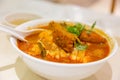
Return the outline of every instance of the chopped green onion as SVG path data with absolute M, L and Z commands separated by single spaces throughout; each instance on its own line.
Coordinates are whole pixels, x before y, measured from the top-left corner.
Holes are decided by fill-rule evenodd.
M 90 34 L 95 26 L 96 24 L 96 20 L 92 25 L 90 30 L 87 31 L 88 34 Z
M 42 46 L 41 42 L 38 42 L 38 45 L 41 51 L 40 53 L 42 57 L 45 57 L 46 55 L 46 51 L 44 47 Z
M 96 21 L 92 24 L 91 29 L 93 29 L 95 27 L 96 23 Z

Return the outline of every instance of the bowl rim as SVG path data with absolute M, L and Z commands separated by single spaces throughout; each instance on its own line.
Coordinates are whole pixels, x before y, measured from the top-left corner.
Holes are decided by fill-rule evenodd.
M 75 67 L 79 66 L 77 67 L 82 66 L 87 66 L 97 64 L 104 63 L 105 62 L 113 56 L 114 56 L 117 51 L 118 47 L 118 46 L 117 42 L 113 36 L 107 33 L 106 33 L 112 40 L 114 44 L 114 46 L 109 55 L 106 57 L 100 60 L 92 62 L 86 63 L 62 63 L 49 61 L 41 59 L 39 59 L 27 54 L 19 49 L 17 46 L 16 40 L 18 40 L 16 38 L 12 37 L 10 37 L 10 41 L 13 47 L 18 51 L 20 55 L 25 56 L 25 59 L 27 57 L 28 58 L 32 60 L 32 61 L 39 62 L 52 65 L 59 66 L 64 66 L 68 67 L 66 66 L 73 67 L 77 66 Z M 39 19 L 26 22 L 22 24 L 15 28 L 16 29 L 20 29 L 23 30 L 21 28 L 25 27 L 23 28 L 30 26 L 34 26 L 37 25 L 35 24 L 39 22 L 43 23 L 44 21 L 44 23 L 52 21 L 52 20 L 57 21 L 71 21 L 73 20 L 58 19 L 52 19 L 54 18 L 50 19 L 51 18 L 47 19 L 43 18 L 45 19 Z M 74 22 L 75 22 L 77 21 L 73 21 Z

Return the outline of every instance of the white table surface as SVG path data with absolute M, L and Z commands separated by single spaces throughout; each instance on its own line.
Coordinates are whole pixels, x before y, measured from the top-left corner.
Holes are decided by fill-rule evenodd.
M 90 24 L 94 22 L 95 21 L 97 21 L 97 26 L 99 26 L 110 33 L 115 37 L 117 41 L 119 46 L 120 46 L 120 18 L 110 15 L 95 13 L 90 10 L 75 6 L 69 5 L 63 5 L 55 4 L 37 0 L 34 1 L 30 0 L 21 0 L 21 2 L 16 2 L 18 1 L 14 0 L 14 3 L 17 3 L 15 4 L 9 2 L 3 5 L 0 5 L 0 11 L 1 23 L 2 21 L 2 17 L 3 19 L 5 15 L 12 12 L 27 12 L 37 14 L 43 17 L 44 18 L 49 18 L 72 19 L 72 20 L 84 22 Z M 14 49 L 9 41 L 9 36 L 6 34 L 0 31 L 0 80 L 46 80 L 46 79 L 39 76 L 34 73 L 29 69 L 28 68 L 24 62 L 20 59 L 18 54 L 16 50 Z M 83 80 L 120 80 L 120 62 L 119 64 L 120 58 L 120 48 L 119 48 L 115 56 L 110 59 L 98 72 L 91 76 Z M 32 1 L 28 5 L 27 1 Z M 2 3 L 2 0 L 1 1 Z M 3 1 L 4 3 L 4 0 Z

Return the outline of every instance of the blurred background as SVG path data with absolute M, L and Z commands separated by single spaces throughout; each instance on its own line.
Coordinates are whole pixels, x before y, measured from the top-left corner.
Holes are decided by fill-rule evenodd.
M 115 15 L 120 16 L 120 0 L 52 0 L 57 3 L 67 4 L 71 4 L 83 7 L 91 9 L 91 10 L 103 13 L 111 13 Z
M 0 0 L 0 13 L 3 13 L 3 15 L 5 11 L 19 10 L 20 8 L 20 10 L 26 8 L 25 5 L 29 5 L 28 4 L 34 7 L 34 6 L 38 6 L 40 2 L 44 2 L 58 4 L 66 5 L 66 4 L 78 6 L 89 9 L 93 11 L 105 14 L 112 14 L 116 16 L 120 16 L 120 0 Z M 44 7 L 43 8 L 44 10 Z

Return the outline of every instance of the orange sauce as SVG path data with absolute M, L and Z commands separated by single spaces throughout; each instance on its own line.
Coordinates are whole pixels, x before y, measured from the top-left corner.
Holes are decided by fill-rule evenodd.
M 86 63 L 96 61 L 104 58 L 108 56 L 110 51 L 110 47 L 108 41 L 104 43 L 90 43 L 86 42 L 83 44 L 87 44 L 88 48 L 87 49 L 82 51 L 77 51 L 75 48 L 74 51 L 71 53 L 67 53 L 56 45 L 56 44 L 52 42 L 53 40 L 53 38 L 50 30 L 46 28 L 46 31 L 45 31 L 38 33 L 27 36 L 26 39 L 30 41 L 36 41 L 40 40 L 44 45 L 45 47 L 46 45 L 45 51 L 46 49 L 46 56 L 42 57 L 40 45 L 39 47 L 38 43 L 28 43 L 18 40 L 17 42 L 19 50 L 20 49 L 26 53 L 32 56 L 37 58 L 46 60 L 55 62 L 66 63 Z

